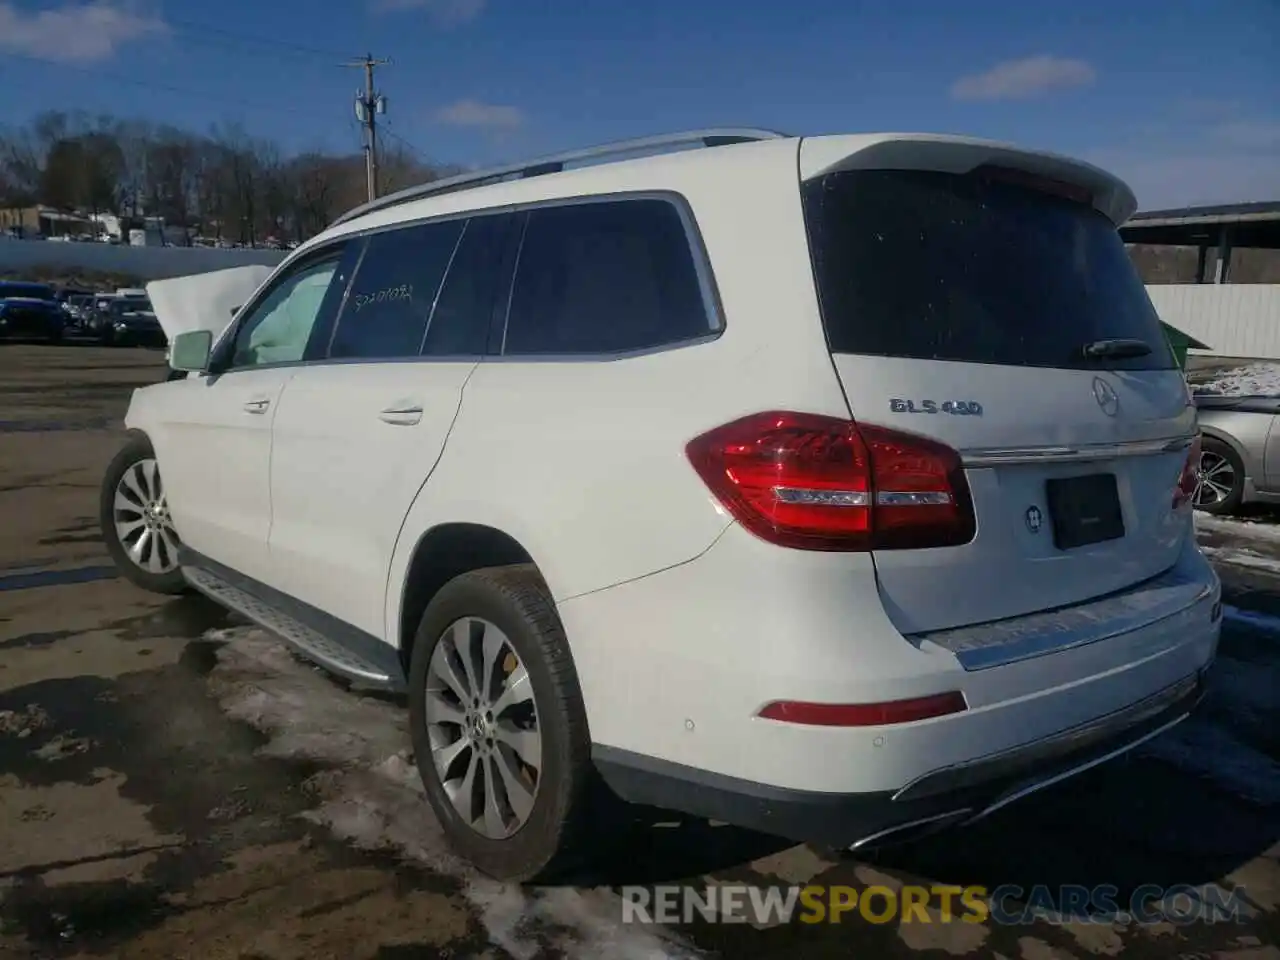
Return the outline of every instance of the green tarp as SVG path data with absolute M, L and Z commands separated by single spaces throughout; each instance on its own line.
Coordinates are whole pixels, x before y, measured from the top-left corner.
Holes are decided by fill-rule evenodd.
M 1188 350 L 1193 349 L 1210 349 L 1209 345 L 1199 341 L 1182 331 L 1166 323 L 1161 322 L 1166 336 L 1172 348 L 1180 368 L 1185 370 Z

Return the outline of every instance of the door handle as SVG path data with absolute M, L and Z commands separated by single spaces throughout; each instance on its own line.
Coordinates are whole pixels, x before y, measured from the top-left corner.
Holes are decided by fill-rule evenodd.
M 246 412 L 254 414 L 262 414 L 266 412 L 270 404 L 270 400 L 266 398 L 259 398 L 246 401 L 243 405 L 243 408 Z
M 383 422 L 394 425 L 416 425 L 423 418 L 423 407 L 419 405 L 399 405 L 383 409 L 378 416 Z

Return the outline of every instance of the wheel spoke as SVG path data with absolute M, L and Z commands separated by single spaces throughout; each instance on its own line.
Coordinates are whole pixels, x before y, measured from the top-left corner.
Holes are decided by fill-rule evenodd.
M 494 735 L 497 740 L 507 746 L 524 762 L 536 770 L 541 768 L 541 739 L 537 729 L 523 729 L 505 721 L 494 723 Z
M 122 479 L 122 483 L 127 495 L 132 494 L 139 506 L 145 506 L 150 500 L 140 483 L 138 466 L 134 465 L 126 471 Z
M 160 493 L 157 478 L 157 465 L 155 460 L 149 459 L 144 461 L 139 465 L 142 483 L 146 492 L 148 501 L 154 503 L 159 500 Z
M 470 747 L 469 743 L 463 736 L 443 746 L 432 748 L 432 759 L 442 779 L 446 778 L 454 763 L 464 750 Z
M 496 764 L 493 759 L 489 758 L 483 771 L 484 797 L 483 824 L 485 834 L 492 838 L 501 838 L 508 833 L 505 817 L 500 806 L 498 779 L 495 769 Z
M 137 530 L 146 526 L 145 520 L 140 517 L 138 519 L 130 520 L 121 520 L 116 522 L 116 527 L 117 533 L 122 542 L 131 537 Z
M 430 674 L 442 684 L 463 704 L 468 704 L 471 698 L 464 678 L 459 676 L 450 655 L 452 644 L 446 640 L 442 640 L 433 652 L 430 667 Z
M 517 663 L 516 668 L 505 677 L 501 694 L 496 698 L 492 705 L 492 711 L 495 718 L 499 717 L 512 707 L 532 700 L 531 682 L 527 672 L 522 664 Z
M 126 513 L 141 517 L 143 516 L 143 506 L 132 501 L 128 497 L 122 489 L 118 489 L 115 495 L 113 506 L 118 513 Z
M 1233 472 L 1226 461 L 1221 461 L 1205 473 L 1206 478 L 1211 478 L 1217 476 L 1225 471 L 1229 474 Z
M 467 824 L 474 825 L 477 819 L 474 799 L 476 774 L 479 766 L 478 753 L 473 749 L 470 753 L 466 772 L 461 778 L 443 782 L 444 789 L 455 809 Z
M 477 670 L 473 629 L 476 625 L 475 621 L 468 619 L 464 619 L 456 622 L 453 627 L 452 636 L 452 643 L 461 661 L 467 685 L 468 696 L 473 698 L 480 695 L 481 691 Z
M 498 750 L 493 764 L 499 771 L 508 803 L 519 822 L 523 823 L 528 817 L 532 809 L 534 801 L 534 793 L 526 783 L 518 766 L 514 764 L 504 750 Z
M 501 677 L 502 672 L 499 660 L 506 647 L 506 637 L 496 626 L 485 624 L 481 642 L 482 665 L 482 673 L 480 690 L 483 702 L 489 703 L 494 694 L 495 669 Z
M 461 727 L 465 722 L 465 715 L 456 705 L 442 695 L 442 691 L 434 690 L 427 690 L 427 724 L 449 724 Z
M 129 548 L 129 554 L 140 567 L 144 565 L 145 550 L 152 536 L 152 531 L 148 528 L 143 530 L 139 537 Z

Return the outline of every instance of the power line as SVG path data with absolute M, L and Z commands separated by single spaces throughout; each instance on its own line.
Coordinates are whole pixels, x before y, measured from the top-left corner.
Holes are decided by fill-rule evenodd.
M 300 44 L 295 42 L 251 35 L 188 20 L 167 18 L 166 22 L 179 33 L 204 39 L 214 36 L 220 37 L 227 41 L 244 45 L 274 48 L 308 56 L 330 60 L 344 56 L 343 52 Z
M 237 99 L 207 91 L 159 83 L 125 75 L 79 67 L 48 59 L 13 53 L 8 53 L 7 57 L 24 60 L 46 66 L 56 67 L 61 71 L 69 71 L 96 78 L 122 84 L 166 92 L 199 99 L 205 99 L 244 109 L 278 112 L 275 105 L 264 102 Z

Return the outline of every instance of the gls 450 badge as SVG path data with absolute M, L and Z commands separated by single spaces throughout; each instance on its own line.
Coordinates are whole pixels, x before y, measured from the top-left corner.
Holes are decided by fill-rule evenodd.
M 955 400 L 948 400 L 940 402 L 932 400 L 915 400 L 889 399 L 891 412 L 902 413 L 946 414 L 964 416 L 981 416 L 983 412 L 982 405 L 975 401 Z

